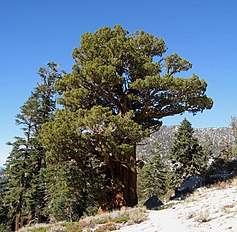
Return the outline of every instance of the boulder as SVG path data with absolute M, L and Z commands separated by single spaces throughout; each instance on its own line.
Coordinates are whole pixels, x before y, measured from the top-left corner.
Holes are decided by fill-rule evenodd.
M 144 204 L 144 207 L 145 205 L 147 209 L 152 210 L 156 210 L 162 205 L 164 204 L 158 199 L 159 198 L 155 195 L 151 196 Z
M 228 172 L 224 171 L 222 172 L 216 173 L 209 176 L 208 175 L 207 181 L 208 179 L 208 184 L 213 184 L 219 181 L 226 181 L 236 176 L 237 172 L 236 174 L 236 171 Z
M 173 199 L 177 198 L 181 198 L 181 199 L 189 193 L 191 193 L 198 188 L 205 185 L 206 181 L 204 177 L 200 176 L 189 176 L 181 183 L 179 187 L 175 189 L 175 195 L 176 196 L 172 197 Z

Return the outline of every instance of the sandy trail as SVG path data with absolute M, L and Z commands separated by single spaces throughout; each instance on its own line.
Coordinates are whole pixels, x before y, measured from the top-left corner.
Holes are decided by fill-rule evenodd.
M 174 231 L 177 232 L 181 232 L 188 231 L 186 227 L 182 224 L 182 221 L 176 218 L 172 218 L 172 214 L 173 215 L 170 211 L 171 210 L 164 210 L 160 211 L 149 211 L 149 213 L 148 220 L 142 223 L 137 225 L 127 226 L 116 231 L 125 232 L 159 232 L 163 231 L 170 232 Z
M 125 232 L 173 232 L 171 231 L 180 232 L 225 232 L 223 231 L 232 232 L 237 232 L 237 187 L 215 188 L 204 188 L 200 189 L 184 201 L 182 201 L 167 209 L 156 211 L 149 211 L 148 220 L 140 224 L 124 227 L 116 231 Z

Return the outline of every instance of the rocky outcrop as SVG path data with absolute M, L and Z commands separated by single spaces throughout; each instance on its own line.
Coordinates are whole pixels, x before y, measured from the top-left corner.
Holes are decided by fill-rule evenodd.
M 200 187 L 204 186 L 206 183 L 206 178 L 201 176 L 188 176 L 180 185 L 180 186 L 175 189 L 175 195 L 171 197 L 171 200 L 176 199 L 181 199 L 185 198 L 186 195 L 191 193 L 193 192 Z
M 199 141 L 199 143 L 203 146 L 207 145 L 207 147 L 210 142 L 213 144 L 213 153 L 216 157 L 223 150 L 225 146 L 233 144 L 233 143 L 235 139 L 233 131 L 231 127 L 224 127 L 220 128 L 202 128 L 194 129 L 195 133 L 195 135 Z M 178 127 L 179 126 L 162 126 L 159 131 L 152 133 L 150 137 L 143 140 L 137 147 L 138 157 L 143 157 L 149 155 L 151 152 L 152 145 L 157 141 L 158 142 L 160 146 L 159 150 L 160 150 L 161 155 L 165 156 L 170 153 L 169 152 L 172 146 L 174 138 L 175 132 L 177 131 Z

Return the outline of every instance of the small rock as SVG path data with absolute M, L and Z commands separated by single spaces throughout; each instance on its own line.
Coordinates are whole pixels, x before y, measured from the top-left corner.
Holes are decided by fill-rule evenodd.
M 164 204 L 158 199 L 159 198 L 155 195 L 151 196 L 144 204 L 144 207 L 145 205 L 147 209 L 152 210 L 156 210 L 162 205 Z

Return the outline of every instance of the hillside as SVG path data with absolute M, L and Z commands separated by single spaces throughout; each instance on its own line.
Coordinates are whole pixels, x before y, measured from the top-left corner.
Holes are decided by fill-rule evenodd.
M 189 197 L 182 201 L 171 203 L 174 204 L 170 208 L 157 211 L 150 211 L 149 214 L 148 220 L 138 225 L 129 226 L 116 231 L 123 232 L 168 232 L 172 231 L 179 232 L 221 232 L 225 231 L 232 232 L 237 232 L 237 226 L 237 179 L 233 179 L 230 184 L 222 182 L 211 188 L 200 188 Z
M 198 128 L 194 129 L 195 133 L 195 135 L 199 141 L 200 144 L 204 146 L 208 144 L 210 140 L 214 146 L 213 151 L 213 153 L 217 156 L 224 147 L 228 144 L 232 144 L 235 140 L 233 132 L 231 127 L 222 127 L 220 128 Z M 160 153 L 165 156 L 169 153 L 170 149 L 171 149 L 174 138 L 175 133 L 178 127 L 179 126 L 162 126 L 159 131 L 158 131 L 154 133 L 148 138 L 144 139 L 137 147 L 138 157 L 142 157 L 150 154 L 150 150 L 152 146 L 152 145 L 156 140 L 160 145 Z
M 128 209 L 124 208 L 120 211 L 115 211 L 112 213 L 106 213 L 92 217 L 85 218 L 76 223 L 67 223 L 63 222 L 55 224 L 37 224 L 30 227 L 26 227 L 20 230 L 22 232 L 76 232 L 103 232 L 111 231 L 122 232 L 176 232 L 221 232 L 225 231 L 232 232 L 237 232 L 237 178 L 236 178 L 227 182 L 221 182 L 213 186 L 200 188 L 184 200 L 180 201 L 171 201 L 166 204 L 163 209 L 159 210 L 145 211 L 145 209 L 138 208 Z

